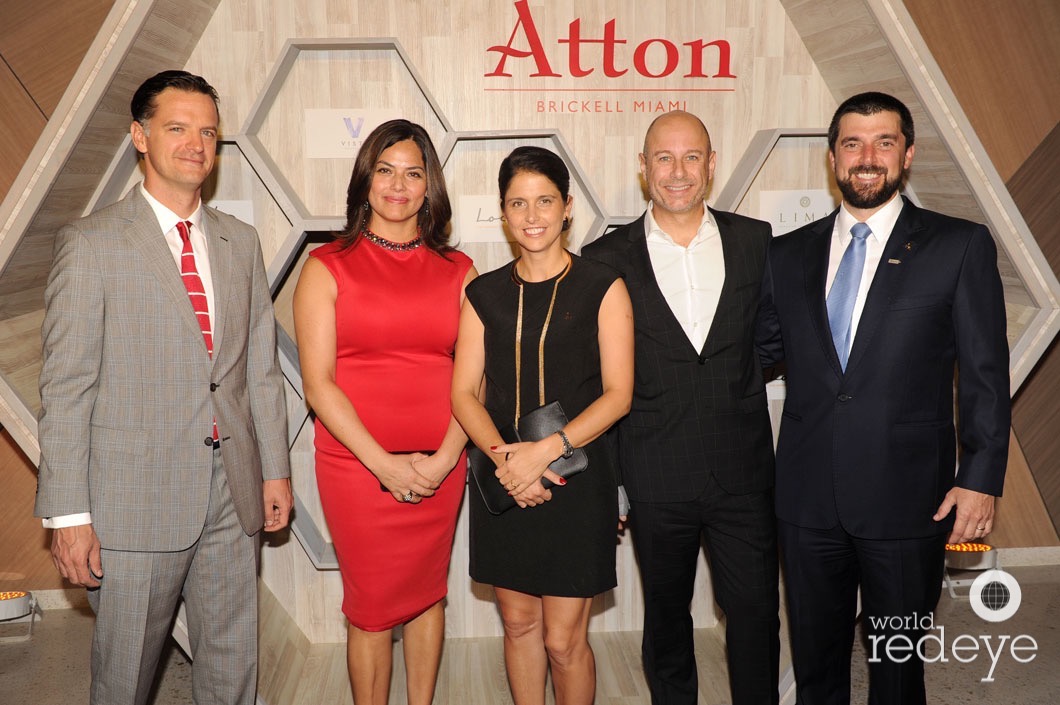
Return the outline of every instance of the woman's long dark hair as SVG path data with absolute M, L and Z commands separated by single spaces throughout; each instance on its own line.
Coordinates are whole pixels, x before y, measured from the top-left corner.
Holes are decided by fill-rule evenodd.
M 382 152 L 400 141 L 411 140 L 419 147 L 423 157 L 427 181 L 426 197 L 417 217 L 420 236 L 427 247 L 441 255 L 454 249 L 448 243 L 447 228 L 452 212 L 440 161 L 430 138 L 422 126 L 403 119 L 384 122 L 370 133 L 361 147 L 356 158 L 347 192 L 346 225 L 336 237 L 345 249 L 356 244 L 367 227 L 372 213 L 368 203 L 368 198 L 376 164 Z

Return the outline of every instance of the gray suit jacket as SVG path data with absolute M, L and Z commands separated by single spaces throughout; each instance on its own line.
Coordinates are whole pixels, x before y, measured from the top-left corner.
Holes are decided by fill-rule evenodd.
M 123 200 L 61 229 L 56 238 L 53 264 L 45 294 L 39 435 L 41 451 L 36 516 L 55 516 L 92 511 L 94 527 L 104 549 L 168 551 L 190 547 L 202 530 L 209 499 L 212 458 L 212 421 L 216 417 L 227 478 L 240 523 L 248 536 L 263 527 L 262 480 L 290 476 L 283 384 L 275 347 L 275 321 L 258 238 L 252 227 L 207 207 L 203 222 L 209 248 L 214 294 L 214 358 L 209 357 L 184 284 L 148 203 L 136 186 Z

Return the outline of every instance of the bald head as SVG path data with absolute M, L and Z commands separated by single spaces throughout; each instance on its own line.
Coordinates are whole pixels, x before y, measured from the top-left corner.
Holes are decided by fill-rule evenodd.
M 709 133 L 703 122 L 696 115 L 680 110 L 676 110 L 661 114 L 652 121 L 646 133 L 643 148 L 643 155 L 648 155 L 650 150 L 649 143 L 657 133 L 664 133 L 672 129 L 681 129 L 698 130 L 705 139 L 707 152 L 710 152 L 710 138 Z

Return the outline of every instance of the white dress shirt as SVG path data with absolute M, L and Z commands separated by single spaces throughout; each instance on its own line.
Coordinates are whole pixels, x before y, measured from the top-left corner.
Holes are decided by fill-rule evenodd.
M 871 230 L 871 234 L 866 240 L 865 262 L 852 314 L 850 336 L 852 346 L 855 338 L 859 322 L 872 281 L 881 261 L 885 246 L 904 205 L 904 202 L 897 193 L 888 202 L 865 221 Z M 845 202 L 841 207 L 835 221 L 830 246 L 826 284 L 826 297 L 836 276 L 843 255 L 852 238 L 850 230 L 859 221 L 847 210 Z
M 725 276 L 724 258 L 720 232 L 708 209 L 704 206 L 704 214 L 696 234 L 687 247 L 679 245 L 659 227 L 653 216 L 653 203 L 649 203 L 645 218 L 645 229 L 649 256 L 656 280 L 667 303 L 697 353 L 702 350 L 717 309 Z
M 183 243 L 176 226 L 179 220 L 189 220 L 192 224 L 190 234 L 197 270 L 203 285 L 208 305 L 211 329 L 214 321 L 214 295 L 207 243 L 202 227 L 203 212 L 201 201 L 190 218 L 182 219 L 148 193 L 141 182 L 139 187 L 143 196 L 151 207 L 158 221 L 161 232 L 174 258 L 175 265 L 180 273 Z M 86 512 L 41 519 L 45 528 L 55 529 L 92 523 L 91 512 Z
M 191 222 L 190 236 L 197 271 L 202 282 L 207 300 L 211 331 L 214 327 L 214 293 L 207 240 L 203 228 L 203 211 L 201 201 L 192 215 L 185 219 L 181 218 L 148 193 L 141 183 L 141 192 L 151 207 L 159 223 L 162 232 L 173 256 L 178 272 L 180 272 L 183 243 L 176 226 L 179 221 L 184 220 Z

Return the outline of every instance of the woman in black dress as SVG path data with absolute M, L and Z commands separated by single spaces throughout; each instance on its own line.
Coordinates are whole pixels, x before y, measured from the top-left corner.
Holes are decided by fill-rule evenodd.
M 474 482 L 469 493 L 471 546 L 470 569 L 472 579 L 494 586 L 505 630 L 505 662 L 515 705 L 543 704 L 547 671 L 551 668 L 557 705 L 591 704 L 595 693 L 595 662 L 587 637 L 592 597 L 616 586 L 614 533 L 618 518 L 616 468 L 602 434 L 629 410 L 633 383 L 633 327 L 630 297 L 617 273 L 603 265 L 571 255 L 562 244 L 572 205 L 567 167 L 557 155 L 538 147 L 519 147 L 500 165 L 499 183 L 503 216 L 519 247 L 519 259 L 468 284 L 458 335 L 452 395 L 453 412 L 474 443 L 496 464 L 495 478 L 519 505 L 500 514 L 491 514 Z M 558 400 L 570 421 L 557 432 L 536 442 L 505 444 L 499 431 L 538 406 Z M 589 467 L 566 481 L 547 467 L 576 448 L 585 449 Z M 478 395 L 485 380 L 484 399 Z

